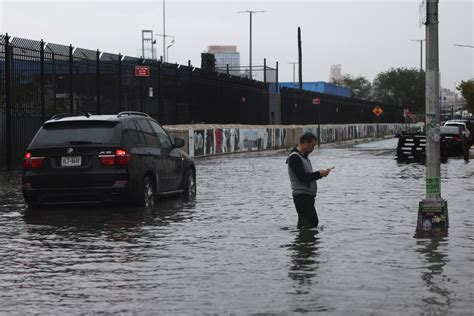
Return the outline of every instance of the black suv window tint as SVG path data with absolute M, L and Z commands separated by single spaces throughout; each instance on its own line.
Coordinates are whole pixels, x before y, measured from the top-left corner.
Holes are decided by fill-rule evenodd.
M 106 144 L 113 142 L 113 139 L 116 122 L 100 121 L 64 121 L 62 122 L 57 122 L 45 123 L 41 129 L 39 130 L 32 143 L 34 147 L 42 146 L 69 145 Z
M 172 147 L 172 145 L 170 139 L 168 135 L 163 129 L 160 125 L 153 121 L 149 121 L 153 129 L 157 135 L 159 139 L 160 143 L 162 147 L 168 148 Z
M 151 127 L 146 120 L 137 120 L 137 122 L 145 138 L 146 143 L 149 145 L 155 146 L 159 146 L 158 140 L 154 132 Z
M 127 145 L 127 147 L 133 147 L 138 144 L 143 144 L 144 142 L 143 136 L 139 132 L 135 122 L 131 120 L 127 122 L 126 127 L 123 131 L 123 140 Z

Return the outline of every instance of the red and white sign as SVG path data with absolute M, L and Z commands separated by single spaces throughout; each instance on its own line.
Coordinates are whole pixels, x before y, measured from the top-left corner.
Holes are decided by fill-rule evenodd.
M 312 101 L 313 105 L 319 105 L 320 103 L 320 98 L 316 98 L 312 99 Z
M 150 70 L 149 66 L 137 66 L 139 65 L 135 66 L 135 76 L 140 77 L 149 77 L 150 75 Z
M 404 118 L 409 118 L 413 115 L 412 114 L 409 110 L 410 109 L 404 109 L 404 115 L 403 113 Z

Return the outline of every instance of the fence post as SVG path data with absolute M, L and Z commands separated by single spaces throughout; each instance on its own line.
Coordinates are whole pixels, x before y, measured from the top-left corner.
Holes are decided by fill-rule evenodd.
M 193 123 L 193 68 L 189 59 L 188 62 L 188 66 L 190 71 L 190 75 L 189 94 L 189 105 L 188 122 L 186 123 Z
M 264 70 L 263 68 L 264 73 L 263 75 L 264 83 L 268 82 L 267 81 L 266 72 L 266 58 L 264 58 Z
M 122 87 L 121 88 L 122 78 L 122 66 L 121 62 L 122 56 L 120 52 L 118 55 L 118 109 L 119 107 L 118 112 L 121 112 L 122 110 L 122 95 L 121 91 Z
M 162 57 L 160 57 L 160 59 L 158 67 L 158 117 L 161 124 L 163 124 L 164 123 L 161 116 L 162 112 L 162 102 L 161 79 L 162 71 L 161 69 L 163 61 Z
M 74 109 L 73 90 L 73 49 L 72 44 L 70 44 L 69 49 L 69 97 L 70 113 L 74 113 Z
M 140 79 L 140 94 L 139 92 L 140 98 L 140 111 L 143 112 L 144 112 L 144 86 L 143 82 L 144 80 L 143 76 L 140 76 L 139 81 Z M 142 66 L 145 62 L 144 58 L 143 60 L 142 58 L 140 63 Z
M 41 88 L 40 86 L 41 102 L 41 121 L 44 122 L 45 120 L 45 88 L 44 75 L 45 77 L 44 68 L 44 43 L 43 39 L 41 39 L 40 46 L 40 82 Z
M 277 93 L 279 93 L 279 83 L 278 79 L 279 65 L 278 60 L 276 63 L 276 76 L 275 74 L 276 79 L 275 82 L 276 80 L 276 85 Z
M 96 55 L 96 110 L 97 114 L 101 114 L 100 107 L 100 52 L 97 48 Z
M 11 69 L 12 59 L 12 53 L 10 45 L 8 33 L 6 33 L 5 40 L 5 75 L 6 83 L 5 87 L 6 91 L 6 149 L 6 156 L 7 168 L 10 172 L 13 168 L 12 163 L 12 81 Z
M 176 62 L 175 67 L 176 65 L 175 74 L 175 96 L 174 115 L 173 124 L 178 124 L 178 122 L 180 115 L 179 116 L 180 109 L 178 109 L 178 70 L 179 66 Z

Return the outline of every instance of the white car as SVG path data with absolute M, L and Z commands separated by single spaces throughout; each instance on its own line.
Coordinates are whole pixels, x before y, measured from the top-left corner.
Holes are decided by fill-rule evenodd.
M 457 126 L 461 127 L 462 131 L 464 137 L 470 141 L 471 141 L 471 135 L 466 123 L 466 122 L 458 120 L 449 120 L 444 123 L 444 126 Z

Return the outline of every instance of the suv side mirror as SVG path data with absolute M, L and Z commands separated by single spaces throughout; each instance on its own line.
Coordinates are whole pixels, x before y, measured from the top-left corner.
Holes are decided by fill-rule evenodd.
M 179 148 L 183 147 L 185 144 L 185 143 L 184 139 L 176 137 L 174 139 L 174 147 Z

